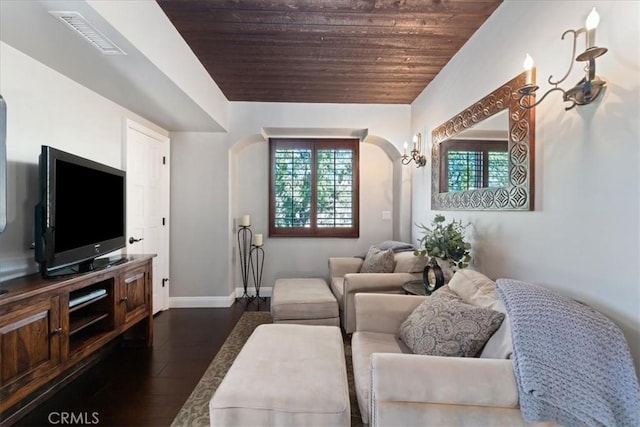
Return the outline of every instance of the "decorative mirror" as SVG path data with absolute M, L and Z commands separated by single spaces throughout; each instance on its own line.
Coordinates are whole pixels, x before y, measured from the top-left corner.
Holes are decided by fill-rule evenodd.
M 526 76 L 522 73 L 433 130 L 432 135 L 432 191 L 431 206 L 433 210 L 534 210 L 534 178 L 535 108 L 526 109 L 517 104 L 520 97 L 517 89 L 524 85 Z M 530 105 L 535 101 L 532 95 L 521 101 L 525 105 Z

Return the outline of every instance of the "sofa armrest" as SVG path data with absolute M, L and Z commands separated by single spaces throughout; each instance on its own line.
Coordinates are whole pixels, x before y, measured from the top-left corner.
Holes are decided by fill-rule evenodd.
M 465 405 L 486 406 L 509 408 L 518 408 L 518 391 L 513 369 L 513 361 L 506 359 L 491 359 L 442 357 L 407 354 L 374 353 L 371 357 L 372 381 L 371 386 L 372 406 L 376 406 L 376 402 L 408 402 Z
M 373 293 L 402 293 L 402 286 L 405 282 L 416 279 L 412 274 L 406 273 L 359 273 L 355 274 L 349 273 L 344 276 L 342 302 L 342 321 L 346 334 L 354 333 L 356 327 L 355 302 L 354 298 L 357 293 L 362 293 L 366 292 Z
M 402 285 L 408 281 L 415 280 L 415 276 L 409 273 L 349 273 L 344 276 L 345 280 L 344 285 L 344 294 L 362 292 L 389 291 L 395 291 L 402 292 Z
M 355 257 L 330 257 L 328 262 L 329 266 L 329 278 L 338 277 L 342 277 L 349 273 L 358 273 L 364 261 L 363 259 Z
M 395 334 L 401 324 L 418 305 L 424 301 L 426 297 L 422 296 L 403 295 L 366 293 L 359 293 L 355 297 L 356 331 L 363 331 Z

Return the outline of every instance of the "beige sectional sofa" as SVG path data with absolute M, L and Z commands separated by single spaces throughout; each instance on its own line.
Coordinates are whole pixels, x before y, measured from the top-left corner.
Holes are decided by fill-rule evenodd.
M 412 311 L 428 297 L 361 293 L 355 296 L 355 316 L 356 330 L 352 338 L 352 357 L 357 398 L 363 422 L 375 426 L 403 425 L 440 426 L 485 426 L 490 425 L 511 426 L 526 425 L 518 406 L 518 390 L 510 358 L 511 348 L 508 317 L 487 343 L 480 357 L 444 357 L 413 354 L 396 336 L 399 327 Z M 456 274 L 445 291 L 455 293 L 467 303 L 506 312 L 495 293 L 495 284 L 480 273 L 465 270 Z
M 346 334 L 352 334 L 356 329 L 355 302 L 354 298 L 357 293 L 388 293 L 403 294 L 402 285 L 408 281 L 421 278 L 424 263 L 420 263 L 417 257 L 411 252 L 401 252 L 394 255 L 395 261 L 394 273 L 360 273 L 364 260 L 356 257 L 335 257 L 329 258 L 330 287 L 338 302 L 342 327 Z

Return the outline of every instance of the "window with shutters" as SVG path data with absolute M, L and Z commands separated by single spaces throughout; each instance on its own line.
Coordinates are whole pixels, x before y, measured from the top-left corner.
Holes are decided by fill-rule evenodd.
M 445 161 L 441 163 L 441 188 L 445 188 L 445 191 L 463 191 L 484 188 L 491 188 L 507 186 L 508 182 L 509 161 L 507 150 L 508 145 L 506 141 L 464 140 L 452 140 L 442 143 L 441 149 L 445 156 Z
M 359 190 L 358 175 L 359 139 L 274 139 L 269 141 L 270 147 L 270 195 L 269 199 L 270 213 L 269 235 L 273 237 L 359 237 Z

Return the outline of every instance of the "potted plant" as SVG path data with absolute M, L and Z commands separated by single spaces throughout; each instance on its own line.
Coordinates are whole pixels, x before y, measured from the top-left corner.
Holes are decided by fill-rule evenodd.
M 447 265 L 444 266 L 452 269 L 460 269 L 468 266 L 471 259 L 470 252 L 471 246 L 465 239 L 464 233 L 469 224 L 463 225 L 460 220 L 453 220 L 446 224 L 446 220 L 443 215 L 437 214 L 432 222 L 431 228 L 421 224 L 417 225 L 424 235 L 419 241 L 419 246 L 424 249 L 415 250 L 414 255 L 426 255 L 432 257 L 432 263 L 439 259 L 445 261 Z M 444 265 L 440 264 L 441 269 Z

